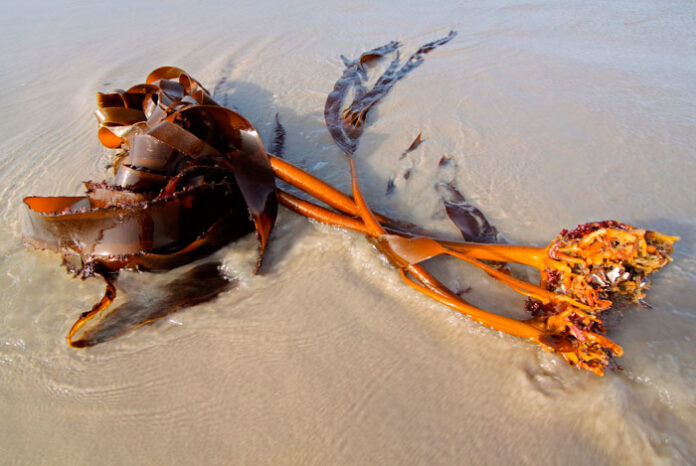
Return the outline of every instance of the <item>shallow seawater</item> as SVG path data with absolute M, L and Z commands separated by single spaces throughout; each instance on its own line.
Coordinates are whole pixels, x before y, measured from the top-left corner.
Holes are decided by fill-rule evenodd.
M 696 194 L 692 181 L 696 176 L 696 8 L 689 2 L 499 2 L 398 3 L 252 2 L 24 2 L 5 11 L 0 26 L 0 192 L 5 200 L 0 209 L 0 425 L 0 463 L 184 462 L 227 463 L 551 463 L 687 464 L 696 462 L 696 290 Z M 68 276 L 55 254 L 27 249 L 21 244 L 22 198 L 28 195 L 78 195 L 83 180 L 106 178 L 110 153 L 97 144 L 93 94 L 141 82 L 154 67 L 178 64 L 203 83 L 220 103 L 247 116 L 269 145 L 277 112 L 287 132 L 286 158 L 348 192 L 348 167 L 322 123 L 324 99 L 342 72 L 341 53 L 350 58 L 393 39 L 403 42 L 404 58 L 422 44 L 446 35 L 451 28 L 460 33 L 452 42 L 435 51 L 370 114 L 357 157 L 363 189 L 372 207 L 456 239 L 433 184 L 455 180 L 461 191 L 486 214 L 510 242 L 542 246 L 561 230 L 586 221 L 612 219 L 678 236 L 673 262 L 656 277 L 647 297 L 653 309 L 622 307 L 610 336 L 623 346 L 622 370 L 599 377 L 575 369 L 532 344 L 491 331 L 411 290 L 363 237 L 281 212 L 261 275 L 253 275 L 255 241 L 250 236 L 214 254 L 232 285 L 214 300 L 179 312 L 84 351 L 67 348 L 63 337 L 79 314 L 101 297 L 102 283 Z M 479 307 L 521 318 L 523 300 L 479 271 L 449 260 L 438 260 L 431 269 Z M 182 270 L 164 274 L 124 274 L 146 297 L 149 285 L 176 280 Z M 420 131 L 425 142 L 403 160 L 399 157 Z M 394 193 L 385 197 L 388 179 L 394 178 Z M 444 154 L 453 158 L 445 168 L 437 164 Z

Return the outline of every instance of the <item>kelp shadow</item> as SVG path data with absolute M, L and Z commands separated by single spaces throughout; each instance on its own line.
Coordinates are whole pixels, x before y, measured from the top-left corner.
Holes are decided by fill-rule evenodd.
M 127 294 L 127 301 L 110 311 L 84 331 L 80 339 L 73 342 L 73 346 L 86 347 L 109 341 L 143 325 L 159 320 L 185 308 L 190 308 L 213 300 L 222 293 L 231 290 L 236 283 L 221 271 L 220 262 L 206 262 L 182 272 L 172 271 L 162 275 L 177 275 L 175 278 L 157 286 L 139 287 L 143 289 L 135 290 L 121 289 L 122 294 Z

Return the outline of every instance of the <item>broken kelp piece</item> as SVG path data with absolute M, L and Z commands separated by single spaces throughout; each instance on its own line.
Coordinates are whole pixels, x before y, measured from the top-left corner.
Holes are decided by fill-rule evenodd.
M 469 203 L 457 188 L 453 182 L 447 183 L 439 182 L 435 186 L 443 201 L 446 212 L 450 219 L 457 227 L 466 241 L 481 243 L 504 243 L 504 240 L 496 228 L 490 222 L 481 210 Z
M 164 270 L 173 268 L 209 254 L 244 234 L 256 229 L 260 247 L 258 267 L 277 214 L 275 179 L 264 146 L 255 129 L 244 117 L 215 103 L 203 86 L 179 68 L 163 67 L 153 71 L 145 82 L 127 90 L 98 95 L 99 140 L 107 147 L 121 149 L 116 155 L 114 178 L 108 182 L 87 182 L 87 195 L 78 197 L 29 197 L 24 200 L 29 208 L 27 226 L 24 233 L 25 242 L 35 247 L 60 252 L 73 271 L 84 276 L 99 275 L 105 279 L 107 290 L 104 298 L 88 314 L 93 315 L 107 307 L 115 295 L 113 272 L 121 269 Z
M 422 46 L 401 66 L 398 50 L 401 44 L 394 41 L 369 51 L 362 54 L 358 60 L 352 60 L 342 57 L 346 67 L 341 77 L 335 84 L 326 101 L 324 114 L 327 127 L 335 142 L 343 151 L 349 154 L 353 154 L 357 148 L 358 141 L 362 133 L 367 113 L 374 106 L 389 92 L 393 85 L 422 63 L 424 59 L 423 55 L 448 42 L 456 36 L 456 31 L 451 31 L 447 36 Z M 374 60 L 380 59 L 395 52 L 396 56 L 392 61 L 385 72 L 378 78 L 372 89 L 368 91 L 363 83 L 367 81 L 366 66 Z M 354 99 L 346 109 L 342 110 L 345 97 L 352 88 L 354 92 Z
M 400 159 L 404 159 L 408 154 L 418 148 L 422 142 L 422 133 L 419 133 L 417 136 L 408 148 L 401 154 Z

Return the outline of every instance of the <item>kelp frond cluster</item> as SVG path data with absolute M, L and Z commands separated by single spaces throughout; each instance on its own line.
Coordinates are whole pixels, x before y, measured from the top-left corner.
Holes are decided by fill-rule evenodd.
M 70 345 L 86 346 L 75 334 L 94 316 L 103 314 L 115 297 L 116 272 L 121 269 L 156 270 L 172 268 L 210 253 L 255 228 L 262 254 L 276 218 L 277 202 L 304 216 L 363 233 L 389 260 L 409 286 L 488 327 L 529 340 L 558 353 L 571 364 L 600 375 L 612 364 L 612 356 L 621 356 L 623 349 L 606 337 L 602 317 L 618 297 L 641 304 L 652 274 L 669 263 L 675 237 L 640 229 L 615 221 L 592 222 L 559 234 L 545 249 L 506 244 L 497 230 L 479 209 L 468 203 L 454 183 L 437 183 L 446 212 L 462 233 L 465 241 L 443 241 L 417 228 L 373 211 L 362 194 L 356 168 L 356 151 L 370 111 L 403 78 L 422 63 L 426 54 L 453 40 L 455 32 L 422 46 L 402 64 L 398 50 L 402 44 L 393 42 L 366 52 L 354 61 L 344 57 L 345 70 L 326 100 L 324 116 L 328 131 L 346 157 L 353 187 L 349 196 L 282 159 L 285 131 L 276 115 L 275 154 L 267 153 L 254 127 L 242 116 L 218 105 L 200 83 L 176 67 L 157 68 L 143 83 L 122 91 L 98 95 L 99 138 L 104 145 L 117 150 L 113 162 L 115 174 L 111 181 L 88 182 L 84 197 L 28 197 L 29 223 L 24 240 L 32 246 L 57 250 L 82 276 L 101 275 L 107 282 L 105 297 L 77 321 L 68 335 Z M 475 266 L 525 296 L 530 319 L 516 320 L 483 310 L 465 301 L 426 270 L 423 263 L 438 255 L 449 255 Z M 538 285 L 513 277 L 504 265 L 512 262 L 539 269 L 542 278 Z M 367 87 L 368 69 L 377 61 L 391 57 L 390 63 L 371 88 Z M 305 192 L 311 199 L 302 199 L 276 187 L 277 178 Z M 422 142 L 419 134 L 402 158 Z M 446 165 L 451 159 L 443 157 L 439 165 Z M 218 286 L 211 296 L 225 288 Z

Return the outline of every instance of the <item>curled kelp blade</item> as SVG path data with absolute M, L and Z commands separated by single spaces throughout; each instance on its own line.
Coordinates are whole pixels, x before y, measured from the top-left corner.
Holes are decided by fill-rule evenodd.
M 275 176 L 262 141 L 254 127 L 244 117 L 233 111 L 219 106 L 207 105 L 201 105 L 184 109 L 177 115 L 190 120 L 193 115 L 204 115 L 211 119 L 216 125 L 221 137 L 221 141 L 211 141 L 211 145 L 215 146 L 224 153 L 224 161 L 230 168 L 233 174 L 246 203 L 249 212 L 254 222 L 259 237 L 260 249 L 259 262 L 261 258 L 277 216 L 277 199 L 275 183 Z
M 106 296 L 96 305 L 91 314 L 87 313 L 77 322 L 68 336 L 68 343 L 74 347 L 88 347 L 114 339 L 129 331 L 148 323 L 164 318 L 180 310 L 198 305 L 213 300 L 222 293 L 232 289 L 235 284 L 221 270 L 218 261 L 199 265 L 186 271 L 175 270 L 167 274 L 175 277 L 157 285 L 134 286 L 133 279 L 129 282 L 122 277 L 117 281 L 108 279 Z M 107 311 L 104 304 L 113 302 L 113 307 Z
M 181 252 L 196 243 L 204 253 L 214 247 L 218 248 L 251 231 L 254 227 L 248 218 L 244 200 L 240 192 L 231 185 L 219 183 L 197 186 L 156 200 L 96 207 L 91 207 L 89 197 L 27 197 L 24 201 L 29 208 L 24 234 L 25 242 L 37 248 L 54 250 L 63 254 L 80 256 L 84 262 L 99 262 L 111 269 L 139 267 L 158 270 L 181 260 L 172 260 L 181 256 Z M 154 255 L 157 260 L 147 261 L 148 254 Z M 220 216 L 220 205 L 226 206 L 224 213 Z M 166 260 L 169 255 L 172 261 Z
M 242 116 L 215 103 L 201 84 L 178 67 L 166 66 L 154 70 L 143 84 L 138 84 L 125 91 L 119 90 L 97 95 L 100 140 L 108 147 L 121 148 L 114 161 L 115 177 L 107 182 L 87 182 L 87 196 L 48 198 L 30 197 L 24 200 L 30 211 L 24 239 L 30 244 L 82 257 L 84 263 L 97 261 L 115 269 L 122 266 L 165 267 L 180 265 L 181 260 L 197 256 L 194 246 L 205 252 L 250 231 L 249 215 L 258 232 L 261 254 L 265 248 L 277 214 L 274 176 L 262 142 L 253 126 Z
M 148 308 L 118 307 L 115 315 L 108 309 L 116 296 L 116 274 L 119 269 L 169 270 L 208 255 L 232 241 L 256 229 L 260 246 L 257 271 L 277 214 L 275 180 L 263 143 L 253 126 L 241 115 L 219 106 L 200 83 L 177 67 L 161 67 L 151 73 L 144 84 L 97 95 L 98 136 L 104 146 L 119 149 L 113 160 L 114 177 L 107 181 L 87 181 L 85 196 L 49 197 L 28 196 L 24 201 L 28 209 L 24 229 L 24 241 L 32 246 L 61 253 L 69 270 L 84 277 L 99 276 L 105 280 L 105 296 L 90 310 L 82 314 L 69 333 L 68 340 L 72 346 L 85 346 L 110 338 L 124 330 L 158 317 L 154 315 L 142 317 Z M 196 273 L 192 278 L 208 282 L 199 290 L 174 282 L 173 298 L 155 303 L 160 313 L 178 307 L 181 302 L 194 303 L 223 289 L 225 284 L 204 274 Z M 124 315 L 133 314 L 132 318 L 115 320 L 126 324 L 117 327 L 109 323 L 96 329 L 86 323 L 102 321 L 101 317 Z
M 391 89 L 395 84 L 423 62 L 423 55 L 448 42 L 456 36 L 456 31 L 451 31 L 448 35 L 440 39 L 423 45 L 402 64 L 397 50 L 401 44 L 394 41 L 362 54 L 360 58 L 352 61 L 342 57 L 346 67 L 341 77 L 335 84 L 333 89 L 326 99 L 324 114 L 327 127 L 336 144 L 347 154 L 353 154 L 357 148 L 358 142 L 363 130 L 368 111 L 380 101 Z M 377 80 L 372 89 L 367 90 L 364 83 L 368 80 L 364 68 L 372 62 L 396 52 L 395 57 L 385 71 Z M 352 89 L 354 93 L 353 100 L 345 110 L 342 109 L 345 98 Z

